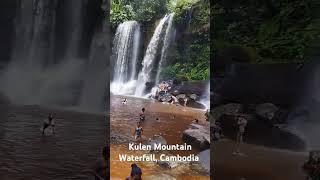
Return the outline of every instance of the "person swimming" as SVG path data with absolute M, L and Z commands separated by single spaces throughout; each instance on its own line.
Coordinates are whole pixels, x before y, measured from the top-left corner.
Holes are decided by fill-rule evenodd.
M 48 116 L 48 118 L 44 121 L 43 125 L 42 134 L 43 136 L 45 132 L 45 128 L 46 129 L 50 126 L 52 126 L 52 133 L 56 132 L 55 131 L 55 126 L 54 119 L 52 114 L 51 112 Z
M 124 98 L 122 102 L 122 104 L 126 104 L 127 102 L 127 98 Z

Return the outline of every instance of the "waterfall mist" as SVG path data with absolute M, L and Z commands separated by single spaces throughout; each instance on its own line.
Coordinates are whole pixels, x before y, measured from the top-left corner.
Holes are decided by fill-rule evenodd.
M 109 32 L 100 28 L 109 29 L 104 26 L 94 26 L 84 29 L 86 23 L 83 20 L 85 16 L 89 16 L 88 20 L 99 17 L 101 6 L 102 1 L 68 0 L 69 1 L 47 0 L 39 0 L 35 1 L 20 1 L 17 8 L 14 40 L 11 59 L 7 66 L 1 70 L 0 79 L 1 86 L 0 91 L 9 98 L 12 103 L 30 105 L 30 104 L 43 105 L 53 107 L 83 107 L 85 103 L 91 104 L 86 107 L 91 107 L 93 111 L 105 110 L 105 107 L 102 102 L 106 102 L 106 88 L 108 83 L 107 78 L 107 64 L 109 56 L 108 52 L 109 36 Z M 99 6 L 99 11 L 93 11 L 97 14 L 89 14 L 87 8 L 92 8 L 94 3 L 96 7 Z M 91 46 L 84 43 L 84 38 L 91 39 Z M 88 46 L 89 55 L 87 57 L 82 51 Z M 95 29 L 95 35 L 91 34 L 92 29 Z

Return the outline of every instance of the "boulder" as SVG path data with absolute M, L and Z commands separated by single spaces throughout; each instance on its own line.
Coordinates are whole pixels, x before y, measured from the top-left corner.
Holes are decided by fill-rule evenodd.
M 180 94 L 175 97 L 178 99 L 185 99 L 187 96 L 184 94 Z
M 235 114 L 239 113 L 243 111 L 244 107 L 242 104 L 232 103 L 228 103 L 230 104 L 227 104 L 215 107 L 211 112 L 212 118 L 217 120 L 224 114 Z
M 255 113 L 259 116 L 267 120 L 272 120 L 275 116 L 277 112 L 279 109 L 278 107 L 271 103 L 265 103 L 257 105 L 255 109 Z
M 200 166 L 205 172 L 205 173 L 209 174 L 210 172 L 210 149 L 206 149 L 208 150 L 205 150 L 201 152 L 197 155 L 199 158 L 199 162 L 198 162 Z
M 158 99 L 162 102 L 170 102 L 172 99 L 172 95 L 169 93 L 159 92 L 159 96 Z
M 190 144 L 201 150 L 204 150 L 210 148 L 210 128 L 197 124 L 191 124 L 191 127 L 183 132 L 183 134 L 182 139 L 188 144 Z
M 206 109 L 206 106 L 202 104 L 199 102 L 192 100 L 189 99 L 187 102 L 186 106 L 189 107 L 200 109 Z
M 199 100 L 199 96 L 195 94 L 191 94 L 189 95 L 190 99 L 191 99 L 195 101 Z

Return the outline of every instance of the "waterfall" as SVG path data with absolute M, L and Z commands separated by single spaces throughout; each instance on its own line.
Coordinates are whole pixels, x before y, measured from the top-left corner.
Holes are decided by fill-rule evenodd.
M 106 22 L 103 22 L 103 26 L 101 30 L 95 33 L 92 42 L 90 51 L 90 55 L 88 64 L 84 79 L 79 107 L 83 111 L 105 111 L 107 103 L 106 102 L 107 100 L 106 95 L 109 94 L 105 92 L 109 90 L 108 86 L 109 86 L 108 70 L 109 54 L 110 49 L 109 40 L 110 29 Z
M 167 56 L 168 50 L 173 39 L 174 39 L 174 35 L 173 26 L 172 27 L 174 17 L 174 13 L 170 13 L 172 14 L 169 14 L 169 18 L 168 23 L 166 30 L 166 35 L 165 33 L 164 41 L 161 53 L 161 58 L 158 67 L 156 77 L 155 83 L 158 84 L 159 82 L 160 75 L 162 68 L 163 64 L 166 63 Z
M 152 78 L 153 70 L 155 65 L 157 54 L 159 50 L 161 41 L 163 36 L 163 32 L 168 21 L 171 16 L 170 15 L 166 15 L 165 17 L 161 19 L 157 27 L 156 28 L 147 48 L 146 53 L 143 59 L 142 65 L 142 69 L 138 75 L 137 86 L 135 91 L 135 95 L 138 96 L 143 96 L 146 87 L 146 83 L 155 80 L 153 79 Z
M 74 0 L 69 0 L 64 3 L 67 3 L 66 6 L 69 11 L 68 12 L 68 16 L 66 17 L 68 22 L 67 27 L 66 25 L 67 32 L 68 30 L 67 35 L 69 38 L 67 44 L 65 57 L 69 59 L 71 58 L 75 58 L 78 56 L 80 41 L 81 40 L 82 26 L 83 25 L 82 18 L 83 9 L 84 1 Z
M 110 89 L 113 94 L 133 94 L 134 89 L 135 85 L 136 73 L 137 69 L 136 66 L 138 57 L 138 53 L 140 44 L 140 25 L 135 21 L 126 21 L 119 25 L 116 32 L 113 44 L 113 52 L 112 61 L 114 65 L 113 79 L 111 85 L 111 89 Z
M 106 94 L 106 89 L 109 84 L 107 81 L 107 64 L 109 56 L 109 31 L 99 32 L 100 24 L 96 23 L 93 27 L 89 22 L 100 18 L 101 12 L 97 12 L 96 9 L 87 9 L 97 7 L 87 5 L 92 1 L 82 0 L 70 0 L 66 1 L 50 0 L 33 0 L 31 1 L 17 1 L 17 7 L 13 41 L 11 58 L 7 66 L 1 71 L 0 78 L 0 91 L 9 98 L 12 103 L 21 104 L 33 104 L 58 107 L 77 107 L 87 105 L 87 110 L 105 108 L 102 103 Z M 85 51 L 90 49 L 84 44 L 91 42 L 91 51 L 89 56 Z M 93 36 L 94 31 L 99 33 Z M 100 6 L 102 2 L 96 1 Z M 87 14 L 93 10 L 95 13 Z M 84 18 L 86 12 L 88 17 Z M 108 24 L 108 20 L 103 22 Z M 103 19 L 101 16 L 101 23 Z
M 39 0 L 35 1 L 21 1 L 18 8 L 17 15 L 17 20 L 15 26 L 15 38 L 12 58 L 6 70 L 1 77 L 1 90 L 13 101 L 17 103 L 39 103 L 39 94 L 42 90 L 41 88 L 42 80 L 46 77 L 42 77 L 42 73 L 46 65 L 47 65 L 52 61 L 52 57 L 54 41 L 54 33 L 56 1 L 46 0 Z
M 199 102 L 205 106 L 207 108 L 205 109 L 210 109 L 210 80 L 207 84 L 205 93 L 201 96 L 203 97 L 201 97 Z

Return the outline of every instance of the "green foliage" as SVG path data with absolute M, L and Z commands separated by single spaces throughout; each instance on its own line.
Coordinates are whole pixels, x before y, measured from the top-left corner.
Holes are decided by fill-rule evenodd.
M 111 23 L 114 28 L 118 26 L 121 23 L 125 21 L 131 20 L 135 20 L 141 22 L 150 22 L 162 17 L 167 11 L 167 0 L 112 0 L 111 3 L 111 14 L 110 19 Z
M 131 5 L 127 4 L 126 3 L 124 0 L 112 0 L 111 3 L 110 20 L 111 23 L 113 27 L 114 28 L 121 23 L 125 21 L 132 20 L 135 14 Z
M 312 0 L 294 0 L 290 1 L 284 0 L 267 0 L 255 2 L 253 1 L 239 1 L 235 2 L 231 0 L 219 0 L 214 3 L 212 7 L 212 12 L 215 25 L 213 29 L 215 40 L 213 44 L 214 49 L 218 49 L 221 48 L 221 43 L 235 45 L 240 45 L 254 49 L 257 55 L 256 62 L 275 61 L 281 62 L 300 61 L 305 59 L 306 49 L 312 40 L 316 38 L 319 33 L 314 26 L 313 21 L 312 11 L 310 7 L 312 6 Z
M 134 8 L 135 12 L 135 17 L 134 19 L 140 22 L 149 22 L 157 19 L 162 17 L 167 11 L 167 0 L 134 0 L 134 2 L 132 4 Z
M 168 4 L 168 8 L 171 12 L 175 13 L 175 19 L 176 23 L 180 23 L 188 16 L 188 12 L 192 7 L 193 6 L 201 0 L 170 0 Z
M 164 77 L 166 79 L 173 79 L 175 78 L 181 80 L 207 80 L 209 76 L 209 65 L 207 64 L 199 64 L 195 63 L 193 64 L 185 63 L 183 64 L 177 63 L 175 64 L 167 67 L 162 70 L 162 77 Z
M 192 7 L 193 11 L 191 19 L 191 23 L 185 28 L 183 28 L 183 32 L 178 32 L 184 34 L 177 42 L 176 46 L 176 50 L 174 54 L 174 59 L 172 60 L 170 65 L 161 72 L 163 77 L 168 78 L 173 78 L 193 80 L 206 80 L 209 78 L 210 60 L 210 43 L 209 28 L 210 6 L 209 1 L 189 0 L 178 0 L 177 5 L 175 10 L 181 9 L 185 10 Z M 184 22 L 187 19 L 183 19 Z

